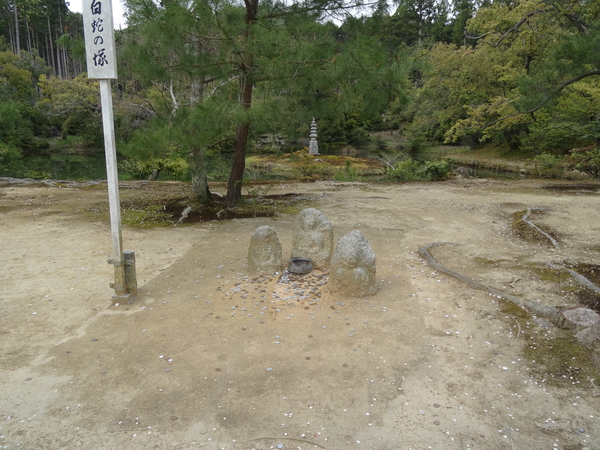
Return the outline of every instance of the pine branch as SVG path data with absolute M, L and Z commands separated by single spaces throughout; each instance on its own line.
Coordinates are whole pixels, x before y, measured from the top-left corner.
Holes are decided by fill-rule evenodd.
M 565 81 L 555 88 L 551 93 L 547 94 L 540 104 L 529 110 L 515 113 L 495 120 L 486 124 L 482 128 L 482 130 L 502 121 L 504 121 L 517 116 L 529 114 L 532 115 L 533 121 L 535 121 L 534 113 L 544 107 L 548 102 L 551 98 L 560 92 L 565 88 L 570 85 L 585 78 L 592 76 L 596 76 L 600 75 L 600 69 L 595 69 L 588 72 L 581 74 L 570 79 Z
M 505 38 L 512 32 L 517 32 L 520 26 L 524 24 L 529 18 L 536 14 L 548 12 L 554 9 L 554 7 L 551 7 L 547 9 L 539 9 L 532 11 L 528 13 L 512 27 L 503 33 L 495 44 L 488 44 L 494 48 L 500 45 Z M 488 32 L 478 36 L 474 36 L 467 33 L 466 35 L 467 39 L 476 40 L 482 39 L 488 35 L 493 32 Z
M 516 33 L 521 25 L 527 21 L 531 17 L 536 14 L 541 13 L 548 12 L 555 8 L 551 8 L 547 9 L 539 9 L 532 11 L 528 13 L 518 22 L 511 28 L 504 33 L 496 43 L 491 47 L 497 47 L 510 33 L 514 32 Z

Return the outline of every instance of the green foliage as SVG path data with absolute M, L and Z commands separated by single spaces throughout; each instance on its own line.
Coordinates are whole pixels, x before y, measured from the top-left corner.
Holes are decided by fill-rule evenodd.
M 0 138 L 5 139 L 9 136 L 12 135 L 17 127 L 17 124 L 20 117 L 19 112 L 19 105 L 14 102 L 7 102 L 3 103 L 0 103 Z
M 379 153 L 380 152 L 384 152 L 384 153 L 388 151 L 389 144 L 380 136 L 375 137 L 375 145 Z
M 411 157 L 396 164 L 393 169 L 389 169 L 387 173 L 389 177 L 395 181 L 440 181 L 446 179 L 449 175 L 453 168 L 453 163 L 447 159 L 435 161 L 428 161 L 424 163 L 416 161 Z
M 101 113 L 99 106 L 99 86 L 97 82 L 88 79 L 84 74 L 72 79 L 62 79 L 54 77 L 48 78 L 42 74 L 38 84 L 43 96 L 37 103 L 36 107 L 46 118 L 50 124 L 61 130 L 63 137 L 76 134 L 82 137 L 83 143 L 91 147 L 101 147 L 103 142 L 103 133 Z
M 9 169 L 12 162 L 19 160 L 22 156 L 18 148 L 6 143 L 0 141 L 0 174 L 5 175 L 10 175 Z
M 444 41 L 449 38 L 448 33 L 450 30 L 445 26 L 448 16 L 447 3 L 433 0 L 400 0 L 396 11 L 389 22 L 389 30 L 392 42 L 397 45 L 403 43 L 409 45 L 415 45 L 420 47 L 431 41 Z
M 424 135 L 410 136 L 409 139 L 404 148 L 408 154 L 412 158 L 416 158 L 421 152 L 425 146 L 426 139 Z
M 559 178 L 564 173 L 564 169 L 562 166 L 564 158 L 561 156 L 548 153 L 544 152 L 534 158 L 534 162 L 537 174 L 543 178 Z
M 395 181 L 403 182 L 410 181 L 425 181 L 420 171 L 422 164 L 410 158 L 399 162 L 398 162 L 393 169 L 389 169 L 387 173 L 390 178 Z
M 29 170 L 24 173 L 24 177 L 26 178 L 30 178 L 36 180 L 41 180 L 50 179 L 52 175 L 48 172 L 37 170 Z
M 568 160 L 569 166 L 573 169 L 586 173 L 595 178 L 600 178 L 600 148 L 597 146 L 591 146 L 585 148 L 573 149 L 570 154 Z
M 482 6 L 474 15 L 469 0 L 457 0 L 454 5 L 456 15 L 454 43 L 462 47 L 441 43 L 414 51 L 416 95 L 407 108 L 392 104 L 392 112 L 407 120 L 406 133 L 418 137 L 450 143 L 465 141 L 477 144 L 485 142 L 506 143 L 514 150 L 536 153 L 562 151 L 600 142 L 599 53 L 595 51 L 600 43 L 597 8 L 588 2 L 561 2 L 550 5 L 538 0 L 527 0 L 520 2 L 497 2 Z M 473 47 L 461 45 L 469 42 L 470 36 L 478 36 Z M 458 32 L 459 28 L 467 32 L 461 36 Z
M 295 170 L 300 176 L 307 177 L 320 177 L 325 178 L 329 176 L 332 170 L 331 165 L 324 161 L 317 161 L 314 155 L 309 154 L 304 150 L 295 153 L 297 160 Z
M 573 149 L 566 155 L 558 155 L 547 153 L 543 153 L 535 157 L 534 161 L 537 173 L 540 177 L 547 178 L 555 178 L 582 179 L 586 177 L 600 178 L 600 148 L 595 145 L 588 147 Z
M 119 170 L 129 173 L 136 179 L 146 179 L 156 171 L 156 178 L 161 172 L 166 173 L 178 178 L 183 178 L 187 173 L 189 169 L 189 165 L 187 161 L 181 158 L 167 159 L 169 158 L 154 158 L 145 161 L 127 160 L 120 162 L 118 165 Z
M 231 161 L 223 157 L 219 156 L 212 156 L 207 159 L 207 177 L 209 181 L 227 181 L 230 171 Z
M 440 181 L 446 179 L 449 175 L 453 168 L 453 164 L 451 160 L 447 159 L 432 161 L 427 161 L 424 165 L 420 170 L 426 180 L 431 181 Z
M 35 95 L 35 88 L 32 69 L 27 60 L 28 54 L 24 52 L 20 57 L 10 52 L 0 52 L 0 100 L 7 100 L 12 99 L 23 102 L 31 102 Z
M 356 181 L 359 179 L 358 172 L 354 166 L 352 165 L 351 161 L 347 160 L 343 168 L 335 172 L 334 176 L 334 180 L 339 181 L 343 181 L 347 182 L 352 181 Z

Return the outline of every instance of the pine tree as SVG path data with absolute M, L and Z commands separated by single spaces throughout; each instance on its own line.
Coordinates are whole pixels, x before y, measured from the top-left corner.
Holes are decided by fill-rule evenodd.
M 353 54 L 352 49 L 337 41 L 332 30 L 336 27 L 322 23 L 331 14 L 343 14 L 357 3 L 333 2 L 314 0 L 300 4 L 247 0 L 243 3 L 194 1 L 184 5 L 167 0 L 160 7 L 147 0 L 131 0 L 129 6 L 132 13 L 129 21 L 140 28 L 141 39 L 135 48 L 143 72 L 160 76 L 164 83 L 174 81 L 169 86 L 181 86 L 186 79 L 189 92 L 203 93 L 194 96 L 200 103 L 209 96 L 213 105 L 218 105 L 218 112 L 225 122 L 235 127 L 233 162 L 227 188 L 226 205 L 232 207 L 240 201 L 247 149 L 253 126 L 265 121 L 269 114 L 259 107 L 266 97 L 286 96 L 297 83 L 303 84 L 309 79 L 324 92 L 338 91 L 337 96 L 331 100 L 340 103 L 351 103 L 352 99 L 338 93 L 361 91 L 363 74 L 370 72 L 383 79 L 382 73 L 390 72 L 380 65 L 372 67 L 359 61 L 359 53 Z M 255 95 L 258 89 L 270 94 L 258 100 Z M 172 89 L 166 86 L 164 92 L 173 99 Z

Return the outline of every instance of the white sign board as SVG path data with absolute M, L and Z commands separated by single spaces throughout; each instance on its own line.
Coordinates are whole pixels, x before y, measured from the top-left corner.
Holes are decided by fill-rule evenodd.
M 88 78 L 93 79 L 117 79 L 116 54 L 112 13 L 112 5 L 111 0 L 82 0 L 82 4 Z

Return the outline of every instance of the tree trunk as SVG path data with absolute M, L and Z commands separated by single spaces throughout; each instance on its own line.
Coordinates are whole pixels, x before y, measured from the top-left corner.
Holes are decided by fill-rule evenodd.
M 191 176 L 192 178 L 192 195 L 195 200 L 203 204 L 210 203 L 211 199 L 211 196 L 206 175 L 206 168 L 204 158 L 204 153 L 202 148 L 194 148 L 189 154 Z
M 15 42 L 13 28 L 12 23 L 10 23 L 8 24 L 9 30 L 10 43 L 11 51 L 16 54 L 16 50 L 14 40 Z
M 62 64 L 62 73 L 64 77 L 68 79 L 69 77 L 68 63 L 67 52 L 65 48 L 60 48 L 60 56 Z M 59 31 L 57 34 L 57 39 L 61 37 L 64 32 L 64 28 L 62 22 L 62 15 L 59 8 Z
M 236 206 L 242 198 L 242 184 L 245 167 L 245 160 L 247 147 L 247 143 L 249 135 L 250 123 L 247 121 L 237 127 L 236 138 L 234 145 L 234 157 L 230 177 L 228 182 L 226 199 L 225 200 L 225 206 L 230 207 Z M 247 111 L 251 106 L 253 85 L 246 78 L 242 96 L 242 106 Z
M 15 29 L 15 54 L 19 55 L 20 51 L 20 38 L 19 34 L 18 13 L 17 4 L 15 0 L 14 5 L 14 9 Z
M 57 70 L 54 57 L 54 51 L 52 34 L 51 23 L 50 25 L 49 14 L 47 17 L 48 33 L 49 34 L 47 34 L 50 47 L 50 54 L 51 56 L 49 61 L 54 70 L 54 74 L 56 74 Z
M 58 45 L 56 47 L 56 57 L 58 73 L 58 77 L 60 78 L 64 78 L 63 75 L 62 67 L 63 67 L 61 55 L 61 51 Z M 56 33 L 56 41 L 58 38 L 58 33 Z
M 249 134 L 250 123 L 247 115 L 245 121 L 237 127 L 236 138 L 234 145 L 234 157 L 230 177 L 228 182 L 227 191 L 225 202 L 225 207 L 233 207 L 237 205 L 242 197 L 242 184 L 245 167 L 245 159 Z M 250 78 L 253 68 L 253 54 L 246 54 L 244 59 L 241 64 L 241 68 L 244 75 L 240 80 L 242 91 L 240 98 L 240 103 L 243 109 L 247 112 L 251 106 L 254 83 Z M 257 18 L 258 6 L 259 0 L 245 0 L 246 16 L 245 14 L 246 30 L 245 37 L 246 41 L 250 40 L 252 36 L 252 26 Z
M 29 24 L 28 17 L 29 16 L 25 15 L 26 36 L 27 50 L 27 52 L 31 53 L 32 49 L 31 41 L 30 36 L 30 28 Z

